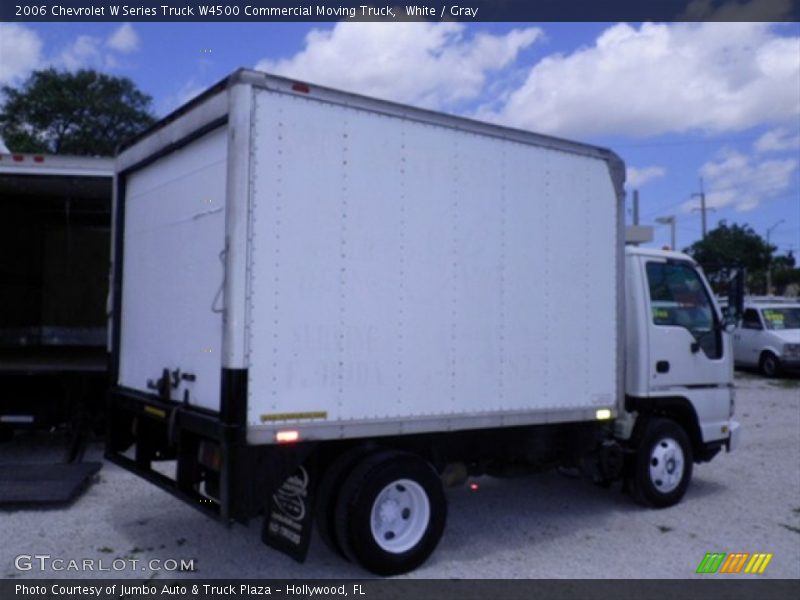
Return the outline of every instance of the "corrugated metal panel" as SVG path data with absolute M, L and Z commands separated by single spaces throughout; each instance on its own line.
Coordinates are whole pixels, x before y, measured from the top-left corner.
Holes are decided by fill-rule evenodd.
M 268 441 L 271 430 L 291 422 L 261 424 L 262 416 L 325 412 L 335 431 L 318 422 L 313 435 L 325 437 L 368 431 L 370 422 L 381 423 L 382 432 L 468 427 L 468 420 L 499 424 L 566 420 L 598 406 L 613 406 L 617 399 L 617 197 L 605 160 L 292 95 L 257 90 L 255 107 L 251 263 L 249 424 L 251 441 Z

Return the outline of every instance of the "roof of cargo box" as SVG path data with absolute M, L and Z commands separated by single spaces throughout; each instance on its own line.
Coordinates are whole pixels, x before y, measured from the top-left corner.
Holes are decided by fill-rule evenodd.
M 38 154 L 10 153 L 0 155 L 0 195 L 7 197 L 46 197 L 69 196 L 79 198 L 110 199 L 114 163 L 113 158 Z
M 227 104 L 211 101 L 232 86 L 243 84 L 275 92 L 296 95 L 398 117 L 538 146 L 564 152 L 594 157 L 608 162 L 613 181 L 618 194 L 622 194 L 625 177 L 625 166 L 621 158 L 610 149 L 523 130 L 488 123 L 362 95 L 337 90 L 323 86 L 253 70 L 240 68 L 121 146 L 120 157 L 139 142 L 157 133 L 184 116 L 201 107 L 210 108 L 215 103 L 217 108 L 208 112 L 218 112 L 216 120 L 210 121 L 218 125 L 222 123 L 227 112 Z M 164 139 L 159 142 L 161 153 L 175 145 L 175 139 Z M 139 161 L 125 161 L 125 169 Z

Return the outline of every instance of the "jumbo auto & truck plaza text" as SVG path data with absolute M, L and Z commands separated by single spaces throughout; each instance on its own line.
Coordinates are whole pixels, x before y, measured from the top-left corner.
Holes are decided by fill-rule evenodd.
M 108 585 L 72 585 L 60 583 L 49 585 L 35 585 L 15 584 L 15 596 L 59 596 L 76 597 L 85 596 L 98 598 L 112 596 L 117 597 L 140 596 L 178 596 L 183 597 L 188 594 L 207 596 L 261 596 L 286 594 L 310 597 L 321 596 L 366 596 L 361 584 L 337 585 L 290 584 L 275 586 L 249 584 L 228 584 L 224 585 L 202 584 L 183 585 L 179 584 L 167 584 L 159 586 L 145 584 L 137 585 L 116 584 Z

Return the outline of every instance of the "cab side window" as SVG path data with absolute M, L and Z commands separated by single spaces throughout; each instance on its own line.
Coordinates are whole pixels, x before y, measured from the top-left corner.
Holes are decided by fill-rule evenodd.
M 759 330 L 763 329 L 758 313 L 755 309 L 746 309 L 743 314 L 742 327 L 744 329 Z
M 655 325 L 684 327 L 691 333 L 703 351 L 709 358 L 716 359 L 722 357 L 722 341 L 716 323 L 716 317 L 711 300 L 696 270 L 690 264 L 666 262 L 649 262 L 646 267 L 650 294 L 652 320 Z

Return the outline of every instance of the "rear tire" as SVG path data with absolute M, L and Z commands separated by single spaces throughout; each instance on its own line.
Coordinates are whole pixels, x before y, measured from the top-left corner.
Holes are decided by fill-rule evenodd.
M 335 512 L 340 491 L 345 480 L 354 466 L 359 461 L 373 450 L 365 446 L 357 446 L 344 451 L 331 462 L 322 475 L 316 494 L 315 517 L 317 531 L 320 537 L 329 548 L 341 556 L 346 558 L 336 536 L 335 523 Z
M 759 364 L 759 369 L 763 375 L 769 378 L 777 377 L 781 371 L 781 367 L 779 359 L 771 352 L 764 352 L 761 357 Z
M 638 449 L 633 466 L 632 489 L 634 498 L 643 505 L 658 508 L 664 508 L 677 504 L 685 494 L 691 479 L 693 464 L 692 449 L 687 435 L 682 427 L 672 420 L 664 418 L 654 418 L 647 424 Z
M 441 481 L 438 474 L 428 462 L 413 454 L 394 451 L 381 451 L 366 457 L 352 471 L 345 481 L 338 498 L 336 510 L 336 534 L 345 556 L 373 573 L 384 576 L 400 574 L 413 570 L 424 562 L 437 546 L 445 527 L 447 508 Z

